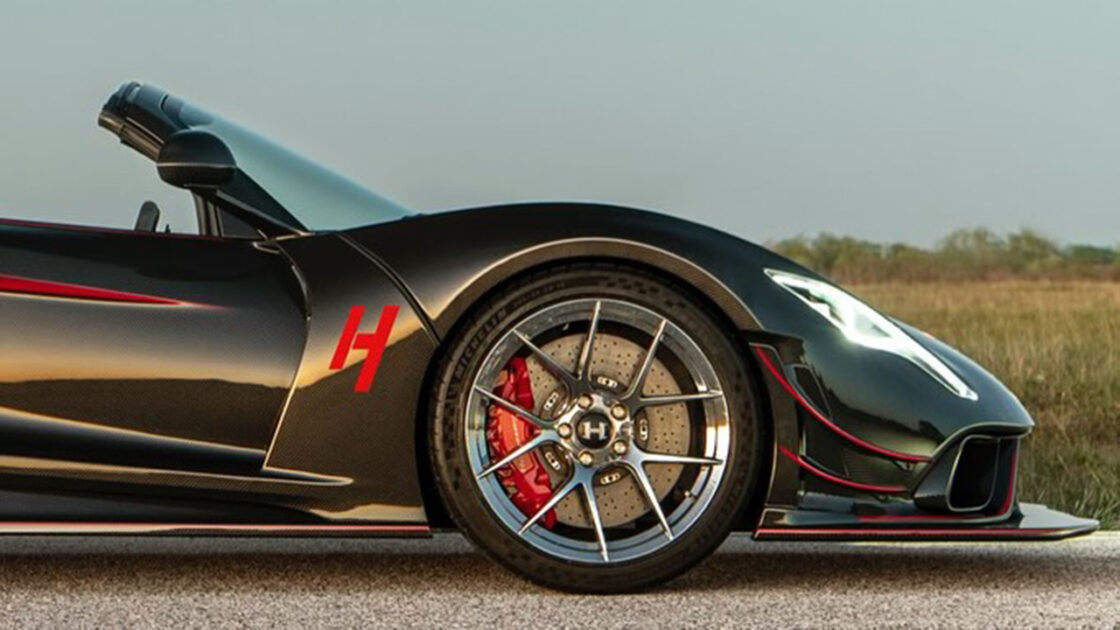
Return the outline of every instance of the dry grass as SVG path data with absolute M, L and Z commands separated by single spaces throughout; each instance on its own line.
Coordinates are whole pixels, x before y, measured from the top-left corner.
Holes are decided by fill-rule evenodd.
M 1084 281 L 980 281 L 960 283 L 895 283 L 855 285 L 849 288 L 873 305 L 946 341 L 989 369 L 1014 391 L 1038 423 L 1027 444 L 1019 487 L 1024 500 L 1041 502 L 1066 511 L 1099 519 L 1105 528 L 1120 528 L 1120 283 Z

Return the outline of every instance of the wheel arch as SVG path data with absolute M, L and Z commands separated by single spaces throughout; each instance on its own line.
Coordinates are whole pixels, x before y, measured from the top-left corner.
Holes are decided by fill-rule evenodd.
M 749 306 L 715 275 L 683 256 L 652 245 L 618 238 L 589 237 L 557 240 L 528 247 L 493 262 L 477 273 L 456 292 L 433 319 L 438 333 L 445 338 L 455 324 L 481 299 L 513 278 L 550 266 L 585 261 L 615 262 L 644 268 L 694 288 L 725 315 L 737 330 L 759 330 L 759 323 Z

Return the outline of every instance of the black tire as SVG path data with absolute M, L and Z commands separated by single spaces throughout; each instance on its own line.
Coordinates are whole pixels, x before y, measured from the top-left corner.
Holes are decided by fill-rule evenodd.
M 737 524 L 747 502 L 758 498 L 763 460 L 763 433 L 757 385 L 745 364 L 738 335 L 691 290 L 654 273 L 617 264 L 588 262 L 554 267 L 513 280 L 479 303 L 450 340 L 430 390 L 430 449 L 434 476 L 447 509 L 460 530 L 497 562 L 541 585 L 562 590 L 590 593 L 628 592 L 659 585 L 683 573 L 713 552 Z M 567 300 L 586 297 L 626 300 L 670 319 L 696 342 L 717 372 L 726 397 L 731 439 L 725 471 L 716 494 L 692 526 L 656 552 L 626 562 L 591 564 L 562 559 L 533 547 L 497 519 L 479 490 L 467 458 L 465 431 L 466 407 L 473 379 L 489 349 L 517 321 L 536 310 Z

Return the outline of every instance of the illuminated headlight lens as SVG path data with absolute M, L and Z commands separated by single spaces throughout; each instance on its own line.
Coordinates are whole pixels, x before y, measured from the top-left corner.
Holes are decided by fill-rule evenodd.
M 978 400 L 978 395 L 942 361 L 918 343 L 889 319 L 849 294 L 832 285 L 802 276 L 776 270 L 769 269 L 765 272 L 775 282 L 796 296 L 808 306 L 837 327 L 851 341 L 866 347 L 894 354 L 912 362 L 959 397 L 971 400 Z

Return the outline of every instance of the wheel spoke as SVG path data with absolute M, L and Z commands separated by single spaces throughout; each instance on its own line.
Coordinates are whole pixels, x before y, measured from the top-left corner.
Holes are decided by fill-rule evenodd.
M 624 397 L 627 401 L 640 396 L 653 363 L 654 358 L 668 324 L 667 320 L 662 319 L 655 333 L 642 361 L 632 379 L 629 387 Z
M 517 414 L 540 428 L 549 429 L 552 427 L 552 423 L 541 418 L 521 407 L 491 392 L 480 386 L 475 385 L 474 391 L 495 403 Z
M 552 437 L 542 431 L 532 438 L 477 475 L 476 478 L 481 479 L 488 476 L 534 449 L 552 440 Z
M 515 330 L 514 335 L 518 337 L 521 341 L 538 359 L 548 371 L 565 383 L 571 391 L 577 380 L 577 377 L 571 373 L 568 369 L 560 365 L 553 356 L 546 352 L 535 344 L 527 335 Z
M 640 465 L 636 465 L 628 464 L 627 467 L 638 484 L 650 508 L 656 516 L 666 537 L 670 540 L 675 539 L 672 530 L 662 509 L 655 490 L 652 485 L 647 475 Z
M 572 476 L 559 490 L 555 491 L 550 499 L 522 525 L 518 533 L 522 536 L 533 525 L 553 508 L 581 483 L 578 477 Z
M 682 455 L 642 452 L 640 456 L 640 460 L 642 464 L 679 464 L 686 465 L 690 464 L 701 465 L 719 465 L 724 462 L 720 459 Z
M 604 562 L 609 562 L 609 556 L 605 534 L 597 504 L 592 484 L 590 480 L 581 484 L 587 509 L 594 528 L 599 545 L 601 556 Z
M 576 374 L 576 378 L 582 381 L 587 380 L 588 376 L 587 372 L 590 364 L 595 336 L 597 332 L 601 310 L 601 301 L 596 301 L 594 307 L 589 325 L 588 332 L 581 349 L 577 363 Z
M 635 414 L 640 409 L 650 407 L 662 406 L 697 401 L 716 399 L 723 397 L 723 392 L 716 390 L 701 392 L 687 394 L 679 394 L 659 396 L 643 397 L 638 397 L 636 401 L 631 406 L 631 414 Z

